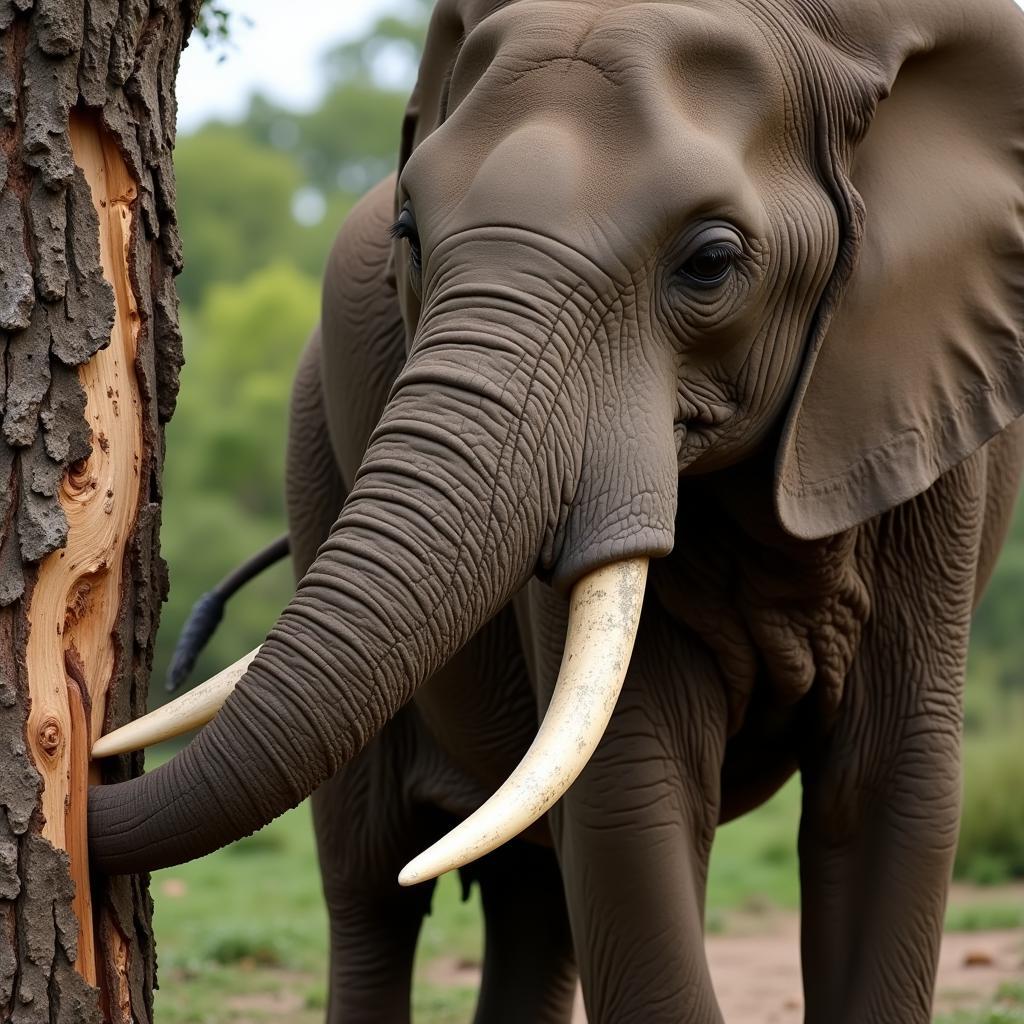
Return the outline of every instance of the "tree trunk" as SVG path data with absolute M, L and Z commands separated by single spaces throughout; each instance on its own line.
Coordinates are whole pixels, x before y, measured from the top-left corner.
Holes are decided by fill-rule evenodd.
M 0 0 L 0 610 L 0 1019 L 22 1024 L 151 1021 L 154 957 L 147 877 L 93 878 L 90 886 L 85 825 L 87 785 L 101 780 L 87 753 L 99 734 L 143 712 L 159 607 L 166 593 L 166 572 L 158 550 L 163 427 L 173 409 L 182 354 L 173 277 L 180 267 L 171 158 L 175 125 L 174 85 L 180 52 L 197 13 L 195 0 Z M 116 781 L 141 771 L 140 755 L 103 763 L 103 781 Z

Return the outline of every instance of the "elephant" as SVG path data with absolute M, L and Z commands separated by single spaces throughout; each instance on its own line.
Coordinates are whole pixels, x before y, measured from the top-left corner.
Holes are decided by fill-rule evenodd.
M 321 318 L 296 373 L 290 413 L 286 491 L 297 591 L 260 648 L 196 698 L 213 718 L 172 760 L 139 778 L 90 790 L 91 863 L 102 872 L 141 872 L 199 857 L 252 832 L 311 794 L 331 925 L 331 1022 L 408 1022 L 411 960 L 433 877 L 455 867 L 481 886 L 488 940 L 477 1022 L 567 1022 L 577 972 L 591 1024 L 720 1022 L 702 942 L 706 875 L 716 827 L 759 805 L 798 772 L 803 790 L 799 841 L 805 1019 L 811 1024 L 925 1024 L 930 1016 L 943 914 L 959 822 L 962 694 L 970 619 L 1007 530 L 1024 458 L 1024 19 L 1011 0 L 904 0 L 438 0 L 401 132 L 397 174 L 371 191 L 345 221 L 325 270 Z

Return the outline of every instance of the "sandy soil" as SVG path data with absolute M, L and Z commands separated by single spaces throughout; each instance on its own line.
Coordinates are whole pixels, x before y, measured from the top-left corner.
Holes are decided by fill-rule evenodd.
M 774 914 L 769 918 L 730 923 L 729 934 L 710 936 L 707 941 L 708 958 L 724 1018 L 730 1024 L 802 1024 L 803 1012 L 799 964 L 799 923 L 796 914 Z M 974 1009 L 993 996 L 1002 982 L 1024 978 L 1024 934 L 1020 930 L 946 934 L 943 941 L 937 990 L 936 1013 L 946 1013 L 961 1008 Z M 429 966 L 429 978 L 437 984 L 476 985 L 480 977 L 477 967 L 440 960 Z M 580 998 L 572 1024 L 587 1024 Z
M 712 974 L 725 1020 L 731 1024 L 801 1024 L 803 1016 L 798 950 L 798 920 L 794 917 L 783 921 L 769 934 L 711 936 L 707 944 Z M 1003 981 L 1021 978 L 1024 967 L 1024 935 L 1017 930 L 1006 932 L 951 933 L 943 938 L 935 1012 L 943 1013 L 960 1008 L 975 1008 L 992 996 Z M 582 1012 L 578 1014 L 578 1024 L 585 1024 Z

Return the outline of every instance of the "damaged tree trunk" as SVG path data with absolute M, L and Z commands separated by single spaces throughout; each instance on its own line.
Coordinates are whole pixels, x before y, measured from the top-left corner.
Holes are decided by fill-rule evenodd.
M 146 877 L 89 878 L 86 824 L 87 785 L 100 779 L 87 754 L 95 737 L 143 712 L 159 608 L 166 591 L 166 573 L 158 551 L 163 426 L 173 409 L 182 354 L 172 276 L 181 268 L 171 160 L 175 122 L 174 83 L 180 54 L 200 0 L 0 0 L 0 688 L 0 1020 L 24 1024 L 150 1023 L 155 963 Z M 141 771 L 141 756 L 103 762 L 103 781 L 116 781 Z

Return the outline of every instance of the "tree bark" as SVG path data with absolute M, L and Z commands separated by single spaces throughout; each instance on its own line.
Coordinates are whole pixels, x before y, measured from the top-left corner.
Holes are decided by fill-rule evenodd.
M 0 681 L 0 1019 L 22 1024 L 150 1023 L 155 969 L 147 877 L 89 878 L 85 824 L 87 785 L 101 778 L 87 756 L 95 737 L 143 712 L 160 605 L 166 594 L 166 572 L 158 548 L 163 427 L 174 407 L 182 355 L 173 277 L 181 267 L 171 156 L 175 127 L 174 86 L 179 56 L 197 14 L 197 0 L 0 0 Z M 142 771 L 141 755 L 105 761 L 102 781 L 119 781 Z

